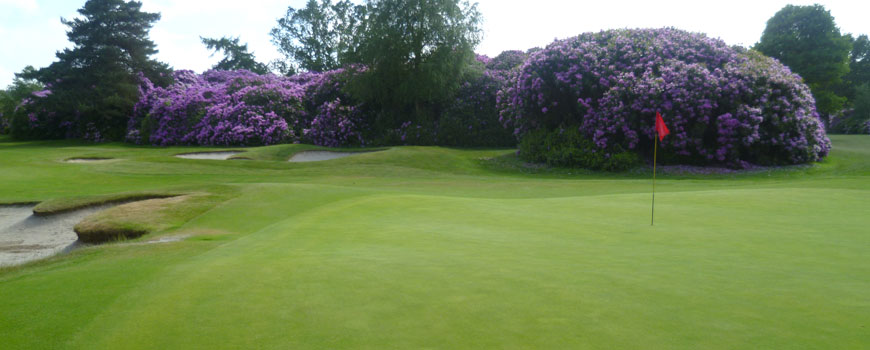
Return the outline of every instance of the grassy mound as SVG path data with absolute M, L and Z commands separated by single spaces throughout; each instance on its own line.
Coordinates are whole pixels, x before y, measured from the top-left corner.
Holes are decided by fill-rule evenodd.
M 59 198 L 40 202 L 33 210 L 35 216 L 44 216 L 62 213 L 84 208 L 119 203 L 147 200 L 149 199 L 168 198 L 177 196 L 181 193 L 173 192 L 165 192 L 159 191 L 157 192 L 138 192 L 114 194 L 94 196 L 86 196 L 67 198 Z
M 819 348 L 862 348 L 868 341 L 870 273 L 867 202 L 870 191 L 870 136 L 833 136 L 834 151 L 822 162 L 811 167 L 728 174 L 665 174 L 657 181 L 656 226 L 649 226 L 650 173 L 644 171 L 615 174 L 570 169 L 526 168 L 511 150 L 468 150 L 427 147 L 401 147 L 330 162 L 290 163 L 285 160 L 300 146 L 288 145 L 249 149 L 250 154 L 265 153 L 261 159 L 241 162 L 191 162 L 172 155 L 196 149 L 60 142 L 21 143 L 0 139 L 0 201 L 10 202 L 60 198 L 108 197 L 108 193 L 186 193 L 191 195 L 124 204 L 87 219 L 79 227 L 97 231 L 102 227 L 149 231 L 142 240 L 162 235 L 187 235 L 187 240 L 162 244 L 111 244 L 92 247 L 37 263 L 0 270 L 0 335 L 4 349 L 298 348 L 302 349 L 417 348 L 489 348 L 728 349 L 752 347 L 768 349 Z M 81 167 L 56 161 L 84 153 L 122 158 L 126 161 Z

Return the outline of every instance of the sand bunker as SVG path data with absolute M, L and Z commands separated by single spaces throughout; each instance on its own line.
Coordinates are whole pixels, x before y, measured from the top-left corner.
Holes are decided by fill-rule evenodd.
M 355 152 L 344 152 L 322 151 L 305 151 L 294 154 L 289 160 L 291 162 L 305 162 L 322 161 L 340 158 L 368 153 L 374 152 L 373 151 Z
M 244 152 L 240 151 L 221 151 L 219 152 L 203 152 L 180 154 L 176 155 L 176 157 L 187 159 L 196 159 L 219 160 L 226 160 L 233 156 Z
M 106 158 L 70 158 L 65 160 L 65 162 L 70 163 L 105 163 L 117 161 L 120 159 Z
M 188 235 L 176 235 L 174 236 L 163 237 L 155 240 L 151 240 L 142 242 L 132 243 L 130 244 L 139 245 L 143 245 L 158 244 L 178 242 L 191 237 Z
M 59 253 L 67 252 L 79 245 L 76 234 L 73 230 L 74 225 L 89 215 L 112 206 L 111 205 L 92 207 L 55 215 L 40 217 L 32 215 L 33 205 L 13 205 L 11 206 L 0 206 L 0 266 L 16 265 L 52 256 Z

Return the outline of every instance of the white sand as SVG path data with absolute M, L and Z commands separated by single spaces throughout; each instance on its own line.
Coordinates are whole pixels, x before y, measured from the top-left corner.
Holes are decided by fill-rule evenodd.
M 65 213 L 42 217 L 32 216 L 32 205 L 21 205 L 19 206 L 0 206 L 0 266 L 11 265 L 16 265 L 52 256 L 59 253 L 67 252 L 79 245 L 73 227 L 84 218 L 92 214 L 112 206 L 111 205 L 87 208 Z
M 322 151 L 304 151 L 295 154 L 288 160 L 291 162 L 305 162 L 322 161 L 341 158 L 368 153 L 371 151 L 359 152 L 344 152 Z
M 176 157 L 187 159 L 197 159 L 220 160 L 226 160 L 235 155 L 244 152 L 238 151 L 223 151 L 219 152 L 203 152 L 180 154 L 176 155 Z

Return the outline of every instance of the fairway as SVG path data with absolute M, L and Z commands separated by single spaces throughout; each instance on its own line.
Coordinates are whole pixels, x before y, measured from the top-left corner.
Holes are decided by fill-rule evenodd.
M 146 236 L 79 249 L 67 254 L 0 271 L 0 349 L 643 349 L 867 349 L 870 338 L 870 136 L 832 136 L 833 152 L 820 164 L 723 175 L 660 175 L 656 187 L 656 226 L 650 226 L 651 171 L 643 169 L 617 174 L 569 169 L 543 169 L 522 164 L 510 149 L 477 150 L 431 147 L 397 147 L 327 161 L 287 162 L 295 153 L 323 149 L 306 145 L 283 145 L 255 148 L 155 147 L 63 141 L 20 142 L 0 137 L 0 204 L 53 200 L 52 206 L 85 202 L 120 193 L 168 193 L 185 195 L 173 201 L 157 202 L 146 211 L 99 218 L 99 224 L 148 229 Z M 239 149 L 244 160 L 180 159 L 176 154 Z M 101 163 L 67 163 L 69 158 L 113 158 Z M 157 244 L 137 244 L 163 237 L 182 236 L 183 240 Z

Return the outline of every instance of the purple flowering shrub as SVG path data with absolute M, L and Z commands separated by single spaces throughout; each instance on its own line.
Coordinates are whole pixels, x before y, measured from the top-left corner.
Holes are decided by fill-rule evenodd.
M 362 121 L 362 116 L 359 110 L 356 106 L 343 104 L 341 98 L 337 98 L 333 101 L 324 103 L 318 107 L 317 111 L 308 128 L 303 131 L 305 138 L 313 144 L 330 147 L 349 146 L 363 146 L 365 143 L 360 128 Z
M 505 85 L 509 71 L 487 69 L 482 72 L 472 72 L 466 76 L 459 88 L 453 101 L 447 107 L 436 123 L 434 129 L 435 137 L 432 144 L 455 146 L 494 147 L 516 145 L 516 140 L 508 130 L 504 128 L 498 120 L 498 111 L 496 107 L 496 94 Z
M 12 114 L 8 117 L 10 133 L 17 138 L 30 139 L 37 139 L 41 138 L 54 139 L 67 138 L 77 136 L 73 128 L 73 124 L 69 121 L 62 118 L 54 111 L 57 101 L 47 98 L 53 94 L 48 85 L 44 90 L 32 92 L 30 96 L 23 99 L 14 109 Z M 73 116 L 77 121 L 79 115 Z
M 302 102 L 303 90 L 296 84 L 286 82 L 273 75 L 260 75 L 247 71 L 209 71 L 200 76 L 188 71 L 176 71 L 175 83 L 165 88 L 155 87 L 143 76 L 139 102 L 134 106 L 134 112 L 128 125 L 128 141 L 161 145 L 191 144 L 204 145 L 258 145 L 279 143 L 294 138 L 294 126 L 302 127 L 300 121 L 304 116 Z
M 510 71 L 522 63 L 526 56 L 522 51 L 506 51 L 493 58 L 482 55 L 475 56 L 479 66 L 471 69 L 465 76 L 454 98 L 437 121 L 428 129 L 434 135 L 427 135 L 427 141 L 415 135 L 421 132 L 417 127 L 411 128 L 406 125 L 401 133 L 403 142 L 414 142 L 414 144 L 434 144 L 452 146 L 492 147 L 515 146 L 516 138 L 498 122 L 498 111 L 496 107 L 496 95 L 507 83 Z
M 655 112 L 660 111 L 672 132 L 660 145 L 660 156 L 667 162 L 719 164 L 745 168 L 749 163 L 770 164 L 793 164 L 820 160 L 830 149 L 830 143 L 816 111 L 814 101 L 807 87 L 798 76 L 777 61 L 752 51 L 728 47 L 724 42 L 698 34 L 668 28 L 660 29 L 610 30 L 558 41 L 534 53 L 511 75 L 507 84 L 497 95 L 499 120 L 519 138 L 536 129 L 551 130 L 577 128 L 606 158 L 626 150 L 647 156 L 652 154 Z
M 362 145 L 360 106 L 343 102 L 353 100 L 341 92 L 345 72 L 341 70 L 319 73 L 307 73 L 289 77 L 262 75 L 243 70 L 239 71 L 208 71 L 200 75 L 187 71 L 175 71 L 175 83 L 165 88 L 156 87 L 143 77 L 140 89 L 140 101 L 136 104 L 128 126 L 128 141 L 161 145 L 189 144 L 194 145 L 263 145 L 287 142 L 307 142 L 327 146 Z
M 306 94 L 305 104 L 307 109 L 312 117 L 308 125 L 303 131 L 304 140 L 313 144 L 332 147 L 345 146 L 365 146 L 366 142 L 363 133 L 368 129 L 370 112 L 352 96 L 346 92 L 344 88 L 348 81 L 365 69 L 360 67 L 350 67 L 319 73 L 305 73 L 303 77 L 298 78 L 305 80 Z
M 528 56 L 523 51 L 515 50 L 506 50 L 484 63 L 488 70 L 501 71 L 507 72 L 517 67 L 523 63 Z

